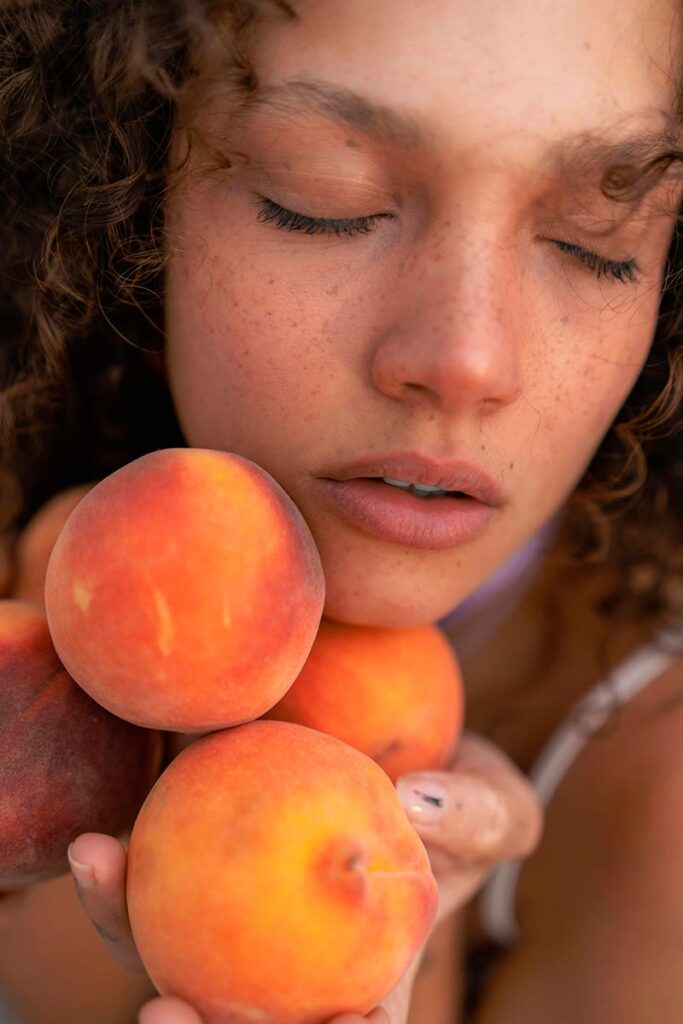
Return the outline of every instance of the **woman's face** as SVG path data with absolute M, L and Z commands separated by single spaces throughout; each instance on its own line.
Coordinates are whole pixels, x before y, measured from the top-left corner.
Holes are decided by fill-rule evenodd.
M 669 129 L 678 59 L 678 13 L 673 0 L 566 0 L 562 4 L 520 0 L 499 4 L 469 0 L 295 0 L 296 20 L 277 12 L 260 17 L 251 51 L 261 88 L 252 101 L 216 100 L 196 114 L 196 125 L 236 156 L 231 167 L 188 181 L 172 193 L 166 213 L 171 255 L 166 278 L 167 372 L 179 418 L 189 445 L 238 452 L 267 469 L 301 509 L 320 549 L 327 582 L 326 615 L 353 623 L 399 626 L 438 619 L 472 591 L 566 501 L 638 375 L 651 344 L 666 253 L 671 234 L 673 183 L 665 180 L 635 203 L 608 201 L 598 187 L 605 167 L 646 160 L 636 141 Z M 381 481 L 381 477 L 443 486 L 467 496 L 421 497 Z M 173 155 L 185 154 L 185 136 L 177 131 Z M 204 159 L 199 145 L 191 150 L 190 169 Z

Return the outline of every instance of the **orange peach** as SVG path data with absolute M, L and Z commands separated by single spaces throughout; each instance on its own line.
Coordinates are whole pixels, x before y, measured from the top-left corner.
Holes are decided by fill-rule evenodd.
M 66 852 L 69 843 L 82 831 L 104 831 L 116 834 L 130 827 L 158 772 L 161 755 L 161 736 L 117 719 L 89 698 L 65 671 L 54 652 L 44 612 L 32 603 L 7 599 L 0 602 L 0 864 L 0 891 L 21 888 L 68 871 Z
M 442 632 L 432 625 L 399 629 L 355 626 L 323 619 L 306 663 L 292 686 L 264 718 L 298 723 L 333 735 L 369 755 L 384 769 L 393 781 L 406 772 L 442 768 L 453 752 L 462 727 L 464 697 L 460 671 L 453 651 Z
M 16 547 L 17 577 L 13 592 L 14 598 L 32 601 L 44 608 L 44 596 L 45 576 L 50 555 L 59 534 L 72 511 L 92 487 L 91 483 L 73 487 L 56 494 L 41 507 L 32 517 L 19 536 Z
M 172 993 L 195 1005 L 206 1024 L 320 1024 L 334 1014 L 350 1011 L 366 1014 L 397 984 L 426 938 L 435 916 L 439 894 L 425 848 L 409 822 L 389 778 L 370 758 L 333 737 L 290 723 L 258 721 L 199 739 L 181 753 L 158 779 L 135 822 L 130 842 L 127 893 L 130 918 L 136 944 L 152 980 L 161 993 Z
M 136 724 L 176 731 L 203 732 L 255 719 L 276 703 L 300 671 L 316 635 L 324 600 L 324 579 L 318 550 L 299 510 L 276 481 L 257 464 L 234 454 L 207 449 L 177 449 L 153 451 L 115 472 L 90 491 L 71 514 L 54 547 L 48 567 L 45 590 L 47 614 L 55 647 L 69 672 L 92 697 L 115 714 Z

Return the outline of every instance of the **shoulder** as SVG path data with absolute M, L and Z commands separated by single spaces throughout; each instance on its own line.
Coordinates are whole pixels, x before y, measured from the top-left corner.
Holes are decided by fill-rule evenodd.
M 531 1024 L 552 1018 L 558 1024 L 612 1020 L 625 1024 L 672 1024 L 680 1019 L 683 991 L 680 951 L 683 947 L 683 715 L 683 658 L 679 658 L 618 712 L 608 727 L 589 741 L 567 773 L 548 807 L 543 841 L 522 872 L 517 896 L 522 939 L 498 972 L 481 1018 L 482 1024 Z

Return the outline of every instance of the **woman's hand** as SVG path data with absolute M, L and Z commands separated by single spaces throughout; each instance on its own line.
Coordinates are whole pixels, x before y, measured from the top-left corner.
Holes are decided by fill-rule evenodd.
M 397 790 L 409 816 L 425 845 L 439 889 L 439 904 L 432 931 L 448 916 L 460 910 L 477 891 L 498 862 L 528 856 L 538 844 L 542 831 L 543 809 L 527 779 L 507 756 L 492 743 L 471 733 L 464 733 L 447 770 L 411 774 L 398 779 Z M 389 1014 L 390 1024 L 406 1024 L 409 1017 L 413 986 L 424 954 L 425 942 L 399 984 L 380 1004 Z
M 449 914 L 461 908 L 478 890 L 498 862 L 527 857 L 537 846 L 542 832 L 543 812 L 537 796 L 526 777 L 506 755 L 491 742 L 472 733 L 464 732 L 447 770 L 413 773 L 398 779 L 397 790 L 408 815 L 425 845 L 439 888 L 439 904 L 434 928 Z
M 172 997 L 161 997 L 146 1004 L 139 1016 L 139 1024 L 203 1024 L 200 1017 L 187 1003 Z M 342 1014 L 330 1019 L 327 1024 L 371 1024 L 390 1024 L 390 1020 L 385 1010 L 378 1008 L 365 1017 L 355 1014 Z
M 541 835 L 542 810 L 526 778 L 500 750 L 484 739 L 465 732 L 447 770 L 404 776 L 396 786 L 409 816 L 426 846 L 439 888 L 439 903 L 434 928 L 448 915 L 458 910 L 472 897 L 498 861 L 526 856 L 534 849 Z M 88 833 L 79 836 L 70 847 L 69 858 L 81 903 L 118 962 L 127 969 L 144 970 L 133 940 L 125 902 L 126 849 L 119 840 L 102 834 Z M 426 944 L 426 940 L 399 984 L 367 1018 L 351 1012 L 335 1016 L 327 1024 L 406 1024 L 412 989 Z M 140 1011 L 139 1024 L 203 1024 L 193 1007 L 174 997 L 161 997 L 150 1002 Z

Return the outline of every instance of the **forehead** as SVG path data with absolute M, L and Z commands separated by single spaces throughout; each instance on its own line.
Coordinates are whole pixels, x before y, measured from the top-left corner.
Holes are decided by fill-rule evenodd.
M 509 142 L 515 150 L 550 148 L 561 161 L 563 141 L 581 140 L 586 161 L 591 162 L 591 136 L 605 136 L 608 144 L 672 128 L 666 117 L 674 109 L 680 72 L 681 8 L 677 0 L 513 0 L 317 0 L 290 0 L 293 18 L 274 8 L 259 21 L 253 52 L 263 96 L 285 103 L 289 111 L 312 108 L 315 98 L 290 89 L 292 82 L 315 82 L 331 93 L 346 90 L 369 103 L 365 107 L 350 96 L 344 113 L 359 124 L 403 132 L 404 141 L 456 147 L 464 158 L 467 150 L 479 155 L 494 137 L 499 151 Z M 318 106 L 334 117 L 343 107 L 332 97 L 317 96 Z M 403 125 L 391 120 L 393 110 L 401 113 Z

